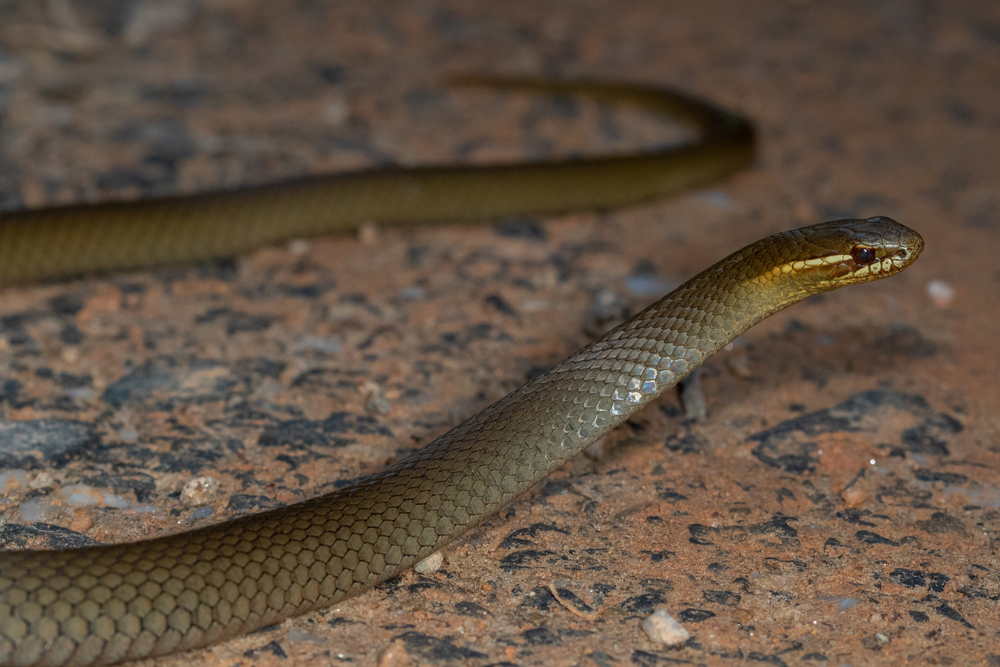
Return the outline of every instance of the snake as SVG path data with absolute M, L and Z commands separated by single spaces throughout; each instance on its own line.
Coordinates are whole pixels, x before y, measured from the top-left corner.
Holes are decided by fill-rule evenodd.
M 262 246 L 315 235 L 348 232 L 369 221 L 386 226 L 502 218 L 526 213 L 555 214 L 573 210 L 601 210 L 677 194 L 711 183 L 751 163 L 755 140 L 752 125 L 741 116 L 680 92 L 657 87 L 596 81 L 544 81 L 511 77 L 455 76 L 446 82 L 456 88 L 486 87 L 500 91 L 519 91 L 559 96 L 578 95 L 600 102 L 628 105 L 693 126 L 700 135 L 696 142 L 633 153 L 571 158 L 539 162 L 382 168 L 294 179 L 256 187 L 136 201 L 116 201 L 25 210 L 0 214 L 0 285 L 16 285 L 96 273 L 232 257 Z
M 754 324 L 811 295 L 895 275 L 912 264 L 924 247 L 920 235 L 887 217 L 826 222 L 769 236 L 729 255 L 574 354 L 405 458 L 344 488 L 309 500 L 191 531 L 132 543 L 47 551 L 0 551 L 0 666 L 106 665 L 200 648 L 352 597 L 407 569 L 483 521 L 647 405 Z M 333 227 L 346 225 L 338 199 L 356 212 L 370 206 L 360 218 L 403 222 L 408 206 L 416 220 L 492 216 L 525 209 L 552 211 L 583 205 L 598 208 L 689 189 L 747 163 L 753 134 L 742 119 L 671 91 L 589 84 L 572 90 L 638 102 L 692 119 L 703 131 L 698 143 L 657 153 L 524 165 L 385 170 L 250 190 L 153 201 L 25 211 L 0 218 L 0 250 L 5 282 L 25 282 L 149 264 L 199 260 L 317 230 L 318 210 L 332 207 Z M 270 230 L 267 218 L 294 219 L 293 230 Z M 198 225 L 221 218 L 222 232 L 201 232 Z M 80 257 L 46 259 L 66 246 Z M 111 238 L 132 252 L 115 250 Z M 238 232 L 243 224 L 252 243 Z

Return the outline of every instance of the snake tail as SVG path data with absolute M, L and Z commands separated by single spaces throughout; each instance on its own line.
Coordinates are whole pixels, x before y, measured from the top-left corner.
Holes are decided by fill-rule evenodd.
M 755 145 L 753 127 L 741 117 L 684 94 L 660 88 L 583 81 L 571 82 L 465 77 L 456 84 L 552 94 L 577 94 L 603 101 L 629 104 L 694 125 L 700 136 L 695 143 L 646 152 L 527 163 L 388 168 L 310 177 L 252 188 L 137 201 L 76 205 L 0 213 L 0 285 L 21 284 L 110 271 L 231 257 L 265 245 L 316 235 L 348 232 L 367 222 L 392 225 L 487 219 L 526 213 L 550 214 L 574 210 L 605 209 L 679 193 L 711 183 L 750 163 Z

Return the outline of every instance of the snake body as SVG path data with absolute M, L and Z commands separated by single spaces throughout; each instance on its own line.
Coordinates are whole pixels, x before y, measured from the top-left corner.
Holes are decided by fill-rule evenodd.
M 405 459 L 347 488 L 301 503 L 190 532 L 131 544 L 45 552 L 0 553 L 0 665 L 95 665 L 150 657 L 204 646 L 336 602 L 370 588 L 439 549 L 526 490 L 633 414 L 755 323 L 809 295 L 892 275 L 912 264 L 924 245 L 918 234 L 887 218 L 826 223 L 765 238 L 715 264 L 620 326 Z M 50 235 L 81 212 L 77 209 L 55 213 L 40 226 Z M 118 207 L 104 207 L 99 215 L 119 215 Z
M 658 88 L 595 82 L 567 82 L 488 78 L 463 78 L 453 84 L 556 94 L 577 94 L 600 101 L 628 104 L 693 125 L 701 135 L 696 143 L 641 153 L 526 163 L 378 169 L 306 178 L 253 188 L 147 200 L 66 206 L 0 214 L 0 285 L 18 284 L 76 275 L 234 256 L 260 246 L 303 237 L 353 230 L 365 222 L 393 225 L 492 218 L 523 213 L 555 213 L 571 210 L 603 209 L 679 193 L 710 183 L 749 164 L 753 156 L 754 132 L 746 119 L 682 93 Z

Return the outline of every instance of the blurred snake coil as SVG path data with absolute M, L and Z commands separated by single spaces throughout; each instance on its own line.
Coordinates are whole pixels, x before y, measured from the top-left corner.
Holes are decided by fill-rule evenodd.
M 0 551 L 0 665 L 105 665 L 202 647 L 334 603 L 377 585 L 441 548 L 508 503 L 689 374 L 708 357 L 764 318 L 810 295 L 893 275 L 911 265 L 924 246 L 919 234 L 887 218 L 828 222 L 767 237 L 731 254 L 591 344 L 403 460 L 346 488 L 308 501 L 192 531 L 130 544 L 50 551 Z M 630 103 L 696 125 L 701 137 L 692 144 L 653 152 L 537 163 L 384 169 L 305 179 L 252 189 L 125 203 L 103 203 L 0 214 L 0 284 L 13 284 L 234 255 L 259 246 L 305 236 L 349 230 L 368 220 L 389 225 L 606 208 L 682 192 L 709 183 L 751 162 L 754 134 L 745 119 L 685 95 L 657 88 L 587 82 L 544 82 L 516 79 L 472 79 L 463 83 L 554 94 L 580 94 L 604 101 Z

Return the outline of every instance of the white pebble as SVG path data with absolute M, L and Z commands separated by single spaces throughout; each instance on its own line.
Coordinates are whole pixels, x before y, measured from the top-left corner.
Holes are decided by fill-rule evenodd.
M 130 505 L 129 501 L 115 494 L 96 488 L 81 484 L 75 484 L 64 486 L 63 491 L 66 495 L 66 503 L 70 506 L 76 507 L 93 506 L 101 506 L 114 507 L 118 509 L 125 509 Z
M 928 282 L 926 286 L 926 292 L 932 303 L 938 308 L 945 309 L 949 307 L 954 299 L 955 295 L 954 288 L 944 281 L 939 279 L 935 279 Z
M 220 483 L 210 477 L 207 476 L 195 478 L 190 480 L 182 487 L 180 497 L 183 504 L 187 507 L 199 507 L 207 505 L 213 502 L 220 488 Z
M 690 637 L 690 633 L 664 610 L 661 608 L 656 610 L 654 614 L 646 618 L 642 624 L 642 629 L 649 637 L 651 641 L 669 646 L 682 644 Z
M 414 565 L 414 571 L 421 574 L 428 574 L 433 573 L 439 570 L 443 564 L 443 555 L 441 551 L 437 551 Z
M 298 255 L 304 255 L 310 250 L 312 243 L 306 239 L 293 239 L 287 243 L 286 248 L 291 254 Z

